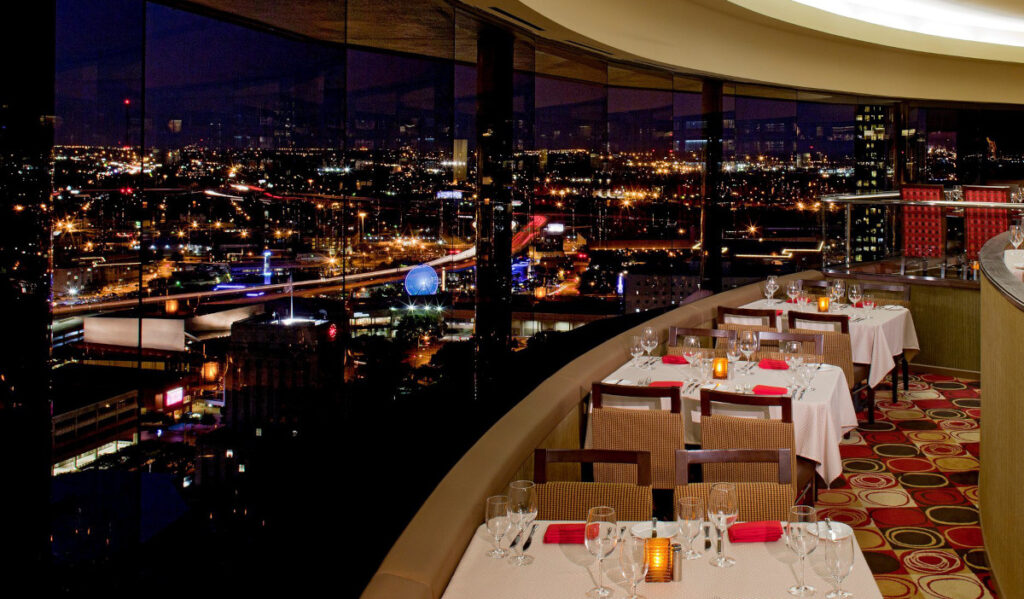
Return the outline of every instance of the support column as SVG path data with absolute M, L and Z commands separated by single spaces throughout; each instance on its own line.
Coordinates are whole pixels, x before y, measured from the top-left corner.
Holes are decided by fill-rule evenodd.
M 713 79 L 704 79 L 702 87 L 702 109 L 704 152 L 704 167 L 702 179 L 701 214 L 701 288 L 718 293 L 722 288 L 722 205 L 724 191 L 723 164 L 723 81 Z
M 477 171 L 476 242 L 475 361 L 475 377 L 474 394 L 476 399 L 484 398 L 493 391 L 497 372 L 495 366 L 509 350 L 511 331 L 511 213 L 513 161 L 513 113 L 514 41 L 511 33 L 498 29 L 481 31 L 477 47 Z
M 6 339 L 0 348 L 0 453 L 6 457 L 4 468 L 4 492 L 0 494 L 0 512 L 4 513 L 0 560 L 4 572 L 11 574 L 4 584 L 12 593 L 44 587 L 39 576 L 50 559 L 49 526 L 51 436 L 49 372 L 50 277 L 49 272 L 50 238 L 51 153 L 53 138 L 54 94 L 55 3 L 43 1 L 3 7 L 7 22 L 16 23 L 23 36 L 6 36 L 0 46 L 5 56 L 19 58 L 7 60 L 6 84 L 0 87 L 0 215 L 0 304 L 8 317 L 5 326 Z

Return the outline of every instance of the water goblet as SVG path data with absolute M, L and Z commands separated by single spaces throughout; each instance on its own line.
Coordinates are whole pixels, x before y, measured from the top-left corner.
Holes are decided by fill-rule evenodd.
M 797 584 L 788 588 L 788 592 L 793 595 L 803 597 L 813 595 L 815 588 L 805 583 L 805 567 L 806 557 L 817 547 L 818 535 L 817 517 L 815 507 L 799 505 L 790 508 L 789 517 L 786 528 L 786 540 L 789 547 L 800 559 L 799 575 Z
M 723 545 L 727 536 L 729 527 L 734 524 L 738 516 L 738 503 L 735 485 L 730 483 L 715 483 L 709 493 L 707 511 L 709 519 L 718 531 L 718 539 L 716 551 L 716 555 L 711 561 L 711 566 L 725 568 L 735 565 L 735 560 L 725 554 Z
M 683 557 L 688 560 L 698 559 L 702 557 L 702 553 L 693 549 L 693 541 L 701 534 L 703 523 L 704 508 L 700 497 L 681 497 L 677 502 L 677 521 L 679 534 L 685 549 Z
M 603 560 L 614 551 L 618 540 L 619 532 L 614 508 L 606 506 L 599 506 L 590 508 L 585 526 L 584 542 L 588 552 L 595 557 L 598 573 L 598 585 L 586 594 L 591 597 L 609 597 L 612 593 L 612 589 L 604 586 L 602 564 Z
M 631 586 L 631 596 L 627 599 L 645 599 L 637 593 L 637 585 L 645 579 L 650 564 L 649 555 L 646 549 L 646 538 L 628 535 L 619 540 L 619 563 L 623 574 L 626 580 Z
M 511 529 L 511 522 L 508 512 L 508 496 L 504 495 L 497 495 L 486 498 L 485 509 L 486 527 L 488 531 L 494 539 L 495 548 L 485 554 L 493 558 L 503 558 L 509 553 L 500 547 L 500 539 Z
M 521 536 L 537 516 L 538 508 L 535 484 L 531 481 L 525 480 L 518 480 L 510 483 L 508 497 L 508 515 L 513 526 Z M 533 557 L 523 553 L 520 544 L 511 558 L 513 564 L 521 566 L 527 565 L 533 562 Z

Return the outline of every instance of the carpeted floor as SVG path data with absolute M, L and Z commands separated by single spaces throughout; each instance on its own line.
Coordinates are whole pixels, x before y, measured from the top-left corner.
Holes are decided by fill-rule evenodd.
M 911 375 L 909 391 L 894 405 L 887 385 L 879 388 L 875 425 L 862 424 L 841 447 L 845 473 L 829 490 L 821 490 L 818 503 L 822 515 L 853 526 L 860 545 L 884 596 L 894 598 L 980 599 L 994 596 L 978 518 L 978 494 L 980 395 L 978 382 L 936 375 Z

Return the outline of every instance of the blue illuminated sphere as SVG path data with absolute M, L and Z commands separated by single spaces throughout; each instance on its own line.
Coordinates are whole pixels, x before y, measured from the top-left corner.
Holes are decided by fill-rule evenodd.
M 435 295 L 439 286 L 439 279 L 433 267 L 426 265 L 420 265 L 410 270 L 405 279 L 405 289 L 410 296 Z

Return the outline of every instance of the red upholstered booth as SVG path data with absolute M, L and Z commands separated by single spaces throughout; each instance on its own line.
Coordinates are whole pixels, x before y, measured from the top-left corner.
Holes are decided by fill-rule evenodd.
M 903 205 L 903 251 L 904 265 L 902 269 L 905 273 L 905 258 L 943 258 L 943 272 L 945 268 L 946 226 L 944 215 L 944 208 L 935 206 L 917 206 L 911 205 Z M 939 201 L 944 199 L 942 185 L 906 185 L 901 190 L 901 199 L 911 202 L 922 201 Z
M 965 208 L 965 227 L 966 231 L 965 252 L 968 260 L 976 260 L 981 246 L 992 237 L 1007 230 L 1010 224 L 1010 211 L 996 208 Z M 971 202 L 996 202 L 1005 203 L 1011 201 L 1011 188 L 1007 187 L 983 186 L 963 186 L 964 201 Z

